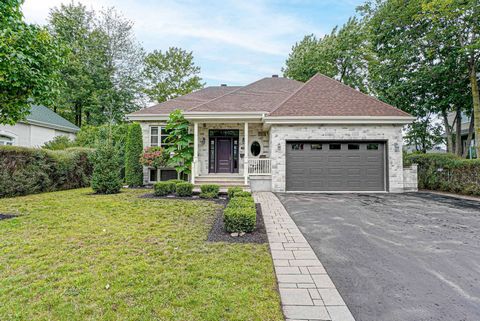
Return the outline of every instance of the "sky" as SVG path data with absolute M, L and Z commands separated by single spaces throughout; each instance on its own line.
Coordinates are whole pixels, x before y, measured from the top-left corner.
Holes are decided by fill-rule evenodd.
M 154 50 L 165 50 L 173 46 L 182 48 L 193 53 L 196 65 L 200 66 L 202 79 L 208 85 L 214 86 L 222 84 L 233 85 L 245 85 L 261 78 L 277 74 L 281 75 L 281 69 L 284 65 L 292 46 L 308 34 L 320 36 L 330 32 L 333 27 L 344 24 L 355 12 L 356 7 L 365 0 L 226 0 L 221 1 L 207 0 L 183 0 L 173 1 L 151 0 L 75 0 L 86 5 L 88 9 L 98 10 L 114 6 L 119 12 L 134 23 L 134 32 L 137 39 L 148 53 Z M 25 0 L 23 11 L 27 22 L 46 25 L 50 9 L 71 0 Z

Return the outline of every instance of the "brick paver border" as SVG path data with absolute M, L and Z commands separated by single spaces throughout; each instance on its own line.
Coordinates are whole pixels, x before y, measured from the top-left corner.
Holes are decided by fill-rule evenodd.
M 263 215 L 276 274 L 282 304 L 282 308 L 287 321 L 302 320 L 354 321 L 355 321 L 352 315 L 320 261 L 278 198 L 272 192 L 255 192 L 254 197 L 256 202 L 261 204 Z

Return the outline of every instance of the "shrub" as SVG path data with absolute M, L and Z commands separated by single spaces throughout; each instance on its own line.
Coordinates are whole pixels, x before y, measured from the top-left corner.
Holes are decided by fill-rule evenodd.
M 143 185 L 143 169 L 140 160 L 143 149 L 142 134 L 141 126 L 137 123 L 134 123 L 129 126 L 126 142 L 125 161 L 125 181 L 127 185 L 132 186 L 139 186 Z
M 201 185 L 200 189 L 201 189 L 200 197 L 203 198 L 217 198 L 219 194 L 220 186 L 215 184 L 204 184 L 206 185 Z
M 230 198 L 234 197 L 234 194 L 238 192 L 242 192 L 243 190 L 244 189 L 238 186 L 233 186 L 235 187 L 229 187 L 227 191 L 228 198 Z
M 151 147 L 146 147 L 143 151 L 143 153 L 140 158 L 140 163 L 144 166 L 156 168 L 164 167 L 167 166 L 167 162 L 169 158 L 169 156 L 165 149 L 159 146 L 153 146 Z
M 255 229 L 256 221 L 256 210 L 254 201 L 252 196 L 245 196 L 247 195 L 239 197 L 235 196 L 230 199 L 224 212 L 224 220 L 226 231 L 230 233 L 235 232 L 251 232 Z
M 235 192 L 234 194 L 234 198 L 239 197 L 250 197 L 252 196 L 250 192 L 244 191 L 243 190 L 241 191 Z
M 65 150 L 57 151 L 11 146 L 2 146 L 0 149 L 0 197 L 5 197 L 25 195 L 42 192 L 84 187 L 89 186 L 93 168 L 90 157 L 94 150 L 86 148 L 69 148 Z
M 176 184 L 176 192 L 177 196 L 184 197 L 190 196 L 193 194 L 193 190 L 194 186 L 193 184 L 186 182 L 182 182 L 184 183 L 180 183 Z
M 74 147 L 75 145 L 74 141 L 70 140 L 69 136 L 61 135 L 55 137 L 50 141 L 46 142 L 42 147 L 42 148 L 52 150 L 64 150 L 71 147 Z
M 174 193 L 176 189 L 176 185 L 174 182 L 164 181 L 162 182 L 158 182 L 154 184 L 154 194 L 157 196 L 163 196 Z
M 167 181 L 170 182 L 177 184 L 180 183 L 185 183 L 186 181 L 179 179 L 171 179 Z
M 94 166 L 91 185 L 93 190 L 97 193 L 102 194 L 111 194 L 118 193 L 123 185 L 120 176 L 120 170 L 119 172 L 120 164 L 119 159 L 113 146 L 109 144 L 104 144 L 98 148 L 92 157 Z

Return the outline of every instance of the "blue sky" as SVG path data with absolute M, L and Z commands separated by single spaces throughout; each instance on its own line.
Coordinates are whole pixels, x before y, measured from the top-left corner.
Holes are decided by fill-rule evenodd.
M 272 0 L 244 1 L 229 0 L 217 1 L 209 0 L 197 1 L 189 0 L 171 1 L 149 0 L 79 0 L 89 8 L 97 10 L 103 8 L 114 6 L 126 17 L 133 21 L 136 37 L 148 52 L 155 49 L 164 50 L 171 46 L 176 46 L 193 52 L 196 64 L 201 67 L 201 76 L 208 85 L 217 85 L 224 83 L 231 85 L 244 85 L 263 77 L 281 73 L 281 69 L 294 43 L 302 39 L 304 35 L 312 33 L 320 36 L 329 32 L 336 25 L 341 25 L 347 21 L 348 17 L 355 14 L 355 8 L 364 2 L 363 0 L 296 0 L 276 1 Z M 45 25 L 50 8 L 71 0 L 26 0 L 23 7 L 26 21 Z

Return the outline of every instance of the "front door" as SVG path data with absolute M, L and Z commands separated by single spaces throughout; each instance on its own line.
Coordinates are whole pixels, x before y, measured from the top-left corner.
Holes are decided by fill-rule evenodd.
M 232 138 L 217 138 L 217 153 L 216 157 L 217 161 L 217 173 L 232 173 Z

